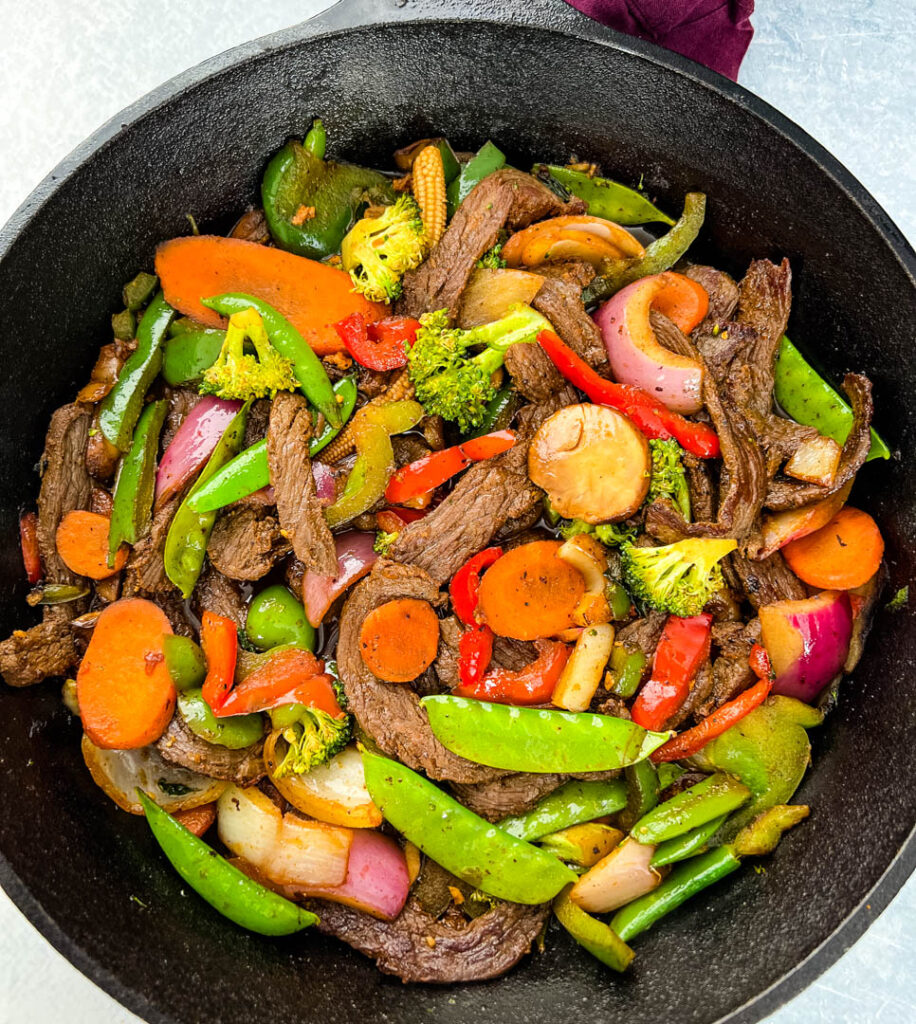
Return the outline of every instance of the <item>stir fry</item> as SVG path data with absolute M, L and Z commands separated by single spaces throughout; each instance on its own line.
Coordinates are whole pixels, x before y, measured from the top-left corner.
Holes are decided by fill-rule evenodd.
M 539 943 L 547 957 L 563 929 L 604 965 L 623 972 L 639 952 L 640 934 L 752 859 L 769 856 L 810 809 L 792 801 L 810 763 L 810 737 L 859 659 L 887 577 L 881 531 L 867 512 L 846 503 L 863 464 L 891 453 L 872 427 L 871 382 L 850 372 L 837 391 L 786 336 L 793 279 L 789 261 L 753 260 L 740 280 L 692 258 L 708 197 L 687 193 L 678 216 L 588 164 L 535 164 L 530 174 L 512 167 L 496 144 L 457 154 L 444 138 L 423 139 L 395 152 L 393 169 L 368 169 L 330 158 L 334 142 L 318 120 L 302 141 L 290 140 L 267 164 L 259 199 L 225 236 L 194 234 L 161 242 L 153 266 L 128 283 L 86 387 L 51 417 L 36 508 L 20 517 L 23 568 L 42 621 L 0 642 L 0 673 L 12 687 L 59 679 L 93 780 L 125 813 L 143 816 L 182 881 L 238 927 L 277 937 L 314 927 L 350 944 L 405 981 L 454 983 L 500 976 Z

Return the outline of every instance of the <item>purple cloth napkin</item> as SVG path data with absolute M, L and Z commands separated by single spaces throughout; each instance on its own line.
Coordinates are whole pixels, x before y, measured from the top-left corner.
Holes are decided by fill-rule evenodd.
M 656 43 L 702 64 L 734 80 L 753 35 L 749 19 L 754 9 L 754 0 L 567 0 L 570 4 L 588 16 L 609 27 Z

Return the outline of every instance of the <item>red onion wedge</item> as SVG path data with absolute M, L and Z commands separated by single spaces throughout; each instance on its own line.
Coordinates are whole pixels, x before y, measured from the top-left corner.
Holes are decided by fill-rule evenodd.
M 336 535 L 335 541 L 338 564 L 338 574 L 336 578 L 320 575 L 310 571 L 305 573 L 302 583 L 302 599 L 307 618 L 312 625 L 317 627 L 336 598 L 352 584 L 368 573 L 378 556 L 374 549 L 375 536 L 370 533 L 352 530 Z
M 160 506 L 171 497 L 180 491 L 199 470 L 210 456 L 231 421 L 242 406 L 241 401 L 226 401 L 213 396 L 205 396 L 195 404 L 179 427 L 163 456 L 157 472 L 155 497 L 156 505 Z

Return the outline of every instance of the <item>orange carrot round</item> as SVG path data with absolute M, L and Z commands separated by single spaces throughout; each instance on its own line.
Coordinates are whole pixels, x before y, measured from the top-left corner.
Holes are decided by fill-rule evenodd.
M 498 635 L 525 640 L 551 637 L 573 626 L 573 613 L 586 589 L 582 574 L 556 555 L 562 545 L 560 541 L 535 541 L 516 548 L 506 553 L 487 570 L 481 581 L 479 609 L 483 620 Z
M 123 544 L 116 553 L 114 567 L 107 566 L 110 517 L 101 514 L 80 510 L 75 510 L 67 513 L 60 522 L 56 534 L 56 548 L 63 562 L 75 573 L 96 580 L 106 579 L 122 569 L 128 559 L 128 548 Z
M 163 636 L 173 632 L 167 616 L 155 603 L 141 598 L 129 598 L 117 601 L 107 606 L 98 618 L 77 676 L 77 696 L 84 731 L 96 746 L 107 749 L 131 749 L 146 746 L 160 737 L 170 722 L 175 707 L 176 691 L 166 664 L 163 649 Z
M 844 590 L 855 588 L 867 582 L 879 569 L 884 550 L 883 538 L 877 525 L 870 515 L 858 509 L 846 505 L 825 526 L 806 536 L 790 542 L 781 550 L 790 567 L 799 578 L 813 587 Z
M 651 308 L 665 315 L 684 333 L 688 334 L 701 323 L 709 309 L 709 295 L 702 285 L 687 276 L 674 272 L 664 273 L 666 287 L 653 299 Z
M 155 264 L 167 302 L 183 313 L 211 327 L 225 327 L 227 321 L 199 300 L 227 292 L 245 292 L 270 304 L 293 324 L 316 353 L 321 355 L 345 349 L 333 325 L 353 313 L 360 312 L 367 322 L 376 322 L 389 314 L 384 304 L 371 303 L 354 290 L 348 274 L 336 268 L 278 249 L 239 239 L 202 235 L 177 238 L 161 244 L 157 250 Z
M 424 672 L 436 657 L 439 643 L 439 622 L 434 610 L 428 602 L 411 598 L 391 600 L 375 609 L 367 615 L 361 627 L 359 641 L 363 662 L 376 677 L 385 681 L 399 683 L 412 681 Z

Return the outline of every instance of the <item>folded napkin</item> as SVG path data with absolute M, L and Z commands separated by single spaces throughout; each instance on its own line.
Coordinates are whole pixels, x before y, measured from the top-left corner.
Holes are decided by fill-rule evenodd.
M 700 63 L 734 80 L 754 32 L 749 20 L 754 8 L 754 0 L 567 0 L 578 10 L 601 23 L 623 32 L 651 41 Z

